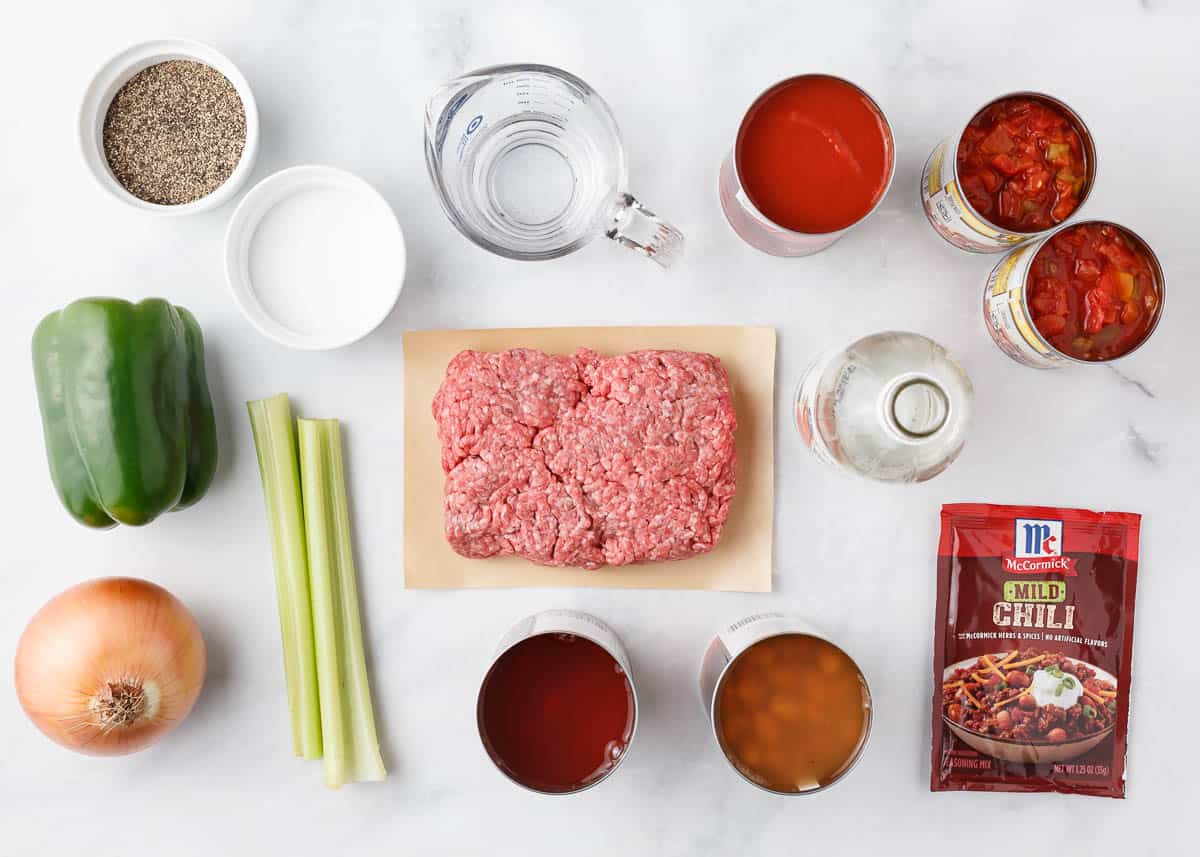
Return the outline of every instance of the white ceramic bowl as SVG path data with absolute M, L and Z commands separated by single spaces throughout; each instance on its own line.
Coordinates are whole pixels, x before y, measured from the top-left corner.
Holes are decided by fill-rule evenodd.
M 390 205 L 369 183 L 348 172 L 327 166 L 309 165 L 283 169 L 260 182 L 241 200 L 230 221 L 225 240 L 225 271 L 234 299 L 246 317 L 262 334 L 288 347 L 309 350 L 326 350 L 345 346 L 369 334 L 387 318 L 399 297 L 405 275 L 406 249 L 402 231 Z
M 180 39 L 165 39 L 140 43 L 125 49 L 107 62 L 94 77 L 85 93 L 79 115 L 79 138 L 83 157 L 90 171 L 103 188 L 122 201 L 140 210 L 158 215 L 175 216 L 196 213 L 214 208 L 230 200 L 245 182 L 253 168 L 259 145 L 259 122 L 256 104 L 248 83 L 233 63 L 216 49 L 199 42 Z M 162 205 L 142 200 L 125 189 L 112 173 L 103 149 L 103 126 L 111 100 L 124 84 L 147 67 L 170 60 L 192 60 L 208 65 L 225 76 L 235 88 L 243 104 L 246 122 L 246 140 L 239 163 L 226 181 L 210 194 L 190 203 L 175 205 Z

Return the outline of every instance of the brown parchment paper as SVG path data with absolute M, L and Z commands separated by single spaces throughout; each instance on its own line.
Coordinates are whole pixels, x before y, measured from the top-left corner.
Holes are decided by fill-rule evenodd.
M 535 586 L 682 589 L 760 592 L 771 591 L 773 520 L 773 416 L 776 334 L 772 327 L 690 326 L 686 327 L 588 327 L 433 331 L 407 332 L 403 339 L 405 367 L 405 495 L 404 528 L 405 587 L 424 589 Z M 514 556 L 472 560 L 459 556 L 448 546 L 443 529 L 443 473 L 431 404 L 450 360 L 461 350 L 497 351 L 521 346 L 565 356 L 584 346 L 606 355 L 651 348 L 707 352 L 719 357 L 729 374 L 737 417 L 737 490 L 720 543 L 708 554 L 684 560 L 588 570 L 544 567 Z

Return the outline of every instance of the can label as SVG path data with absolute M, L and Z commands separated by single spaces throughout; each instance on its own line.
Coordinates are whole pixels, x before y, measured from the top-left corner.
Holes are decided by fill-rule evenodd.
M 985 222 L 973 212 L 965 200 L 954 176 L 954 160 L 957 148 L 956 138 L 948 138 L 937 145 L 927 161 L 921 177 L 921 197 L 929 222 L 944 239 L 963 250 L 986 253 L 1003 251 L 1029 239 L 1031 235 L 1008 232 Z
M 633 678 L 629 658 L 618 636 L 608 625 L 590 614 L 572 610 L 556 609 L 541 612 L 528 617 L 514 625 L 500 640 L 495 653 L 496 658 L 518 643 L 528 638 L 545 634 L 569 634 L 591 640 L 607 651 L 619 664 L 633 686 Z
M 1056 368 L 1066 365 L 1069 361 L 1048 345 L 1036 331 L 1026 309 L 1025 294 L 1029 272 L 1034 258 L 1047 239 L 1043 239 L 1013 250 L 996 265 L 989 276 L 984 290 L 983 305 L 984 316 L 989 332 L 996 343 L 1010 358 L 1022 364 L 1036 368 Z

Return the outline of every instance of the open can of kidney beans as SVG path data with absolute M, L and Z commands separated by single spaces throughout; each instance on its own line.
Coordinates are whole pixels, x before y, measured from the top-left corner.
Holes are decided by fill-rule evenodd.
M 477 697 L 477 723 L 482 745 L 496 767 L 516 785 L 541 794 L 571 794 L 584 791 L 607 779 L 624 759 L 635 734 L 637 722 L 637 698 L 628 656 L 618 636 L 608 625 L 590 614 L 569 610 L 547 610 L 528 617 L 517 623 L 500 641 Z
M 774 794 L 813 794 L 841 780 L 855 765 L 866 746 L 872 722 L 872 703 L 868 684 L 856 661 L 803 619 L 775 612 L 751 615 L 729 625 L 714 638 L 704 654 L 699 677 L 700 695 L 718 745 L 732 767 L 749 783 Z
M 1044 233 L 1076 214 L 1088 197 L 1096 180 L 1097 156 L 1093 135 L 1078 114 L 1062 101 L 1040 92 L 1016 92 L 993 99 L 979 109 L 959 132 L 936 145 L 922 172 L 920 194 L 929 223 L 946 241 L 963 250 L 980 253 L 1001 252 Z
M 984 287 L 983 304 L 984 320 L 995 343 L 1013 360 L 1035 368 L 1059 368 L 1074 363 L 1104 363 L 1124 357 L 1138 349 L 1153 333 L 1161 318 L 1166 289 L 1163 271 L 1157 256 L 1140 236 L 1126 228 L 1107 221 L 1086 221 L 1063 226 L 1046 236 L 1010 251 L 992 270 Z

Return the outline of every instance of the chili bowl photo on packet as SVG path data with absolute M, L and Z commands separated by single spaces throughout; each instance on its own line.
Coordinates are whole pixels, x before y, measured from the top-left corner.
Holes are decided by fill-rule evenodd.
M 944 504 L 938 558 L 932 718 L 931 790 L 1054 792 L 1124 797 L 1133 625 L 1140 515 L 1047 507 Z

